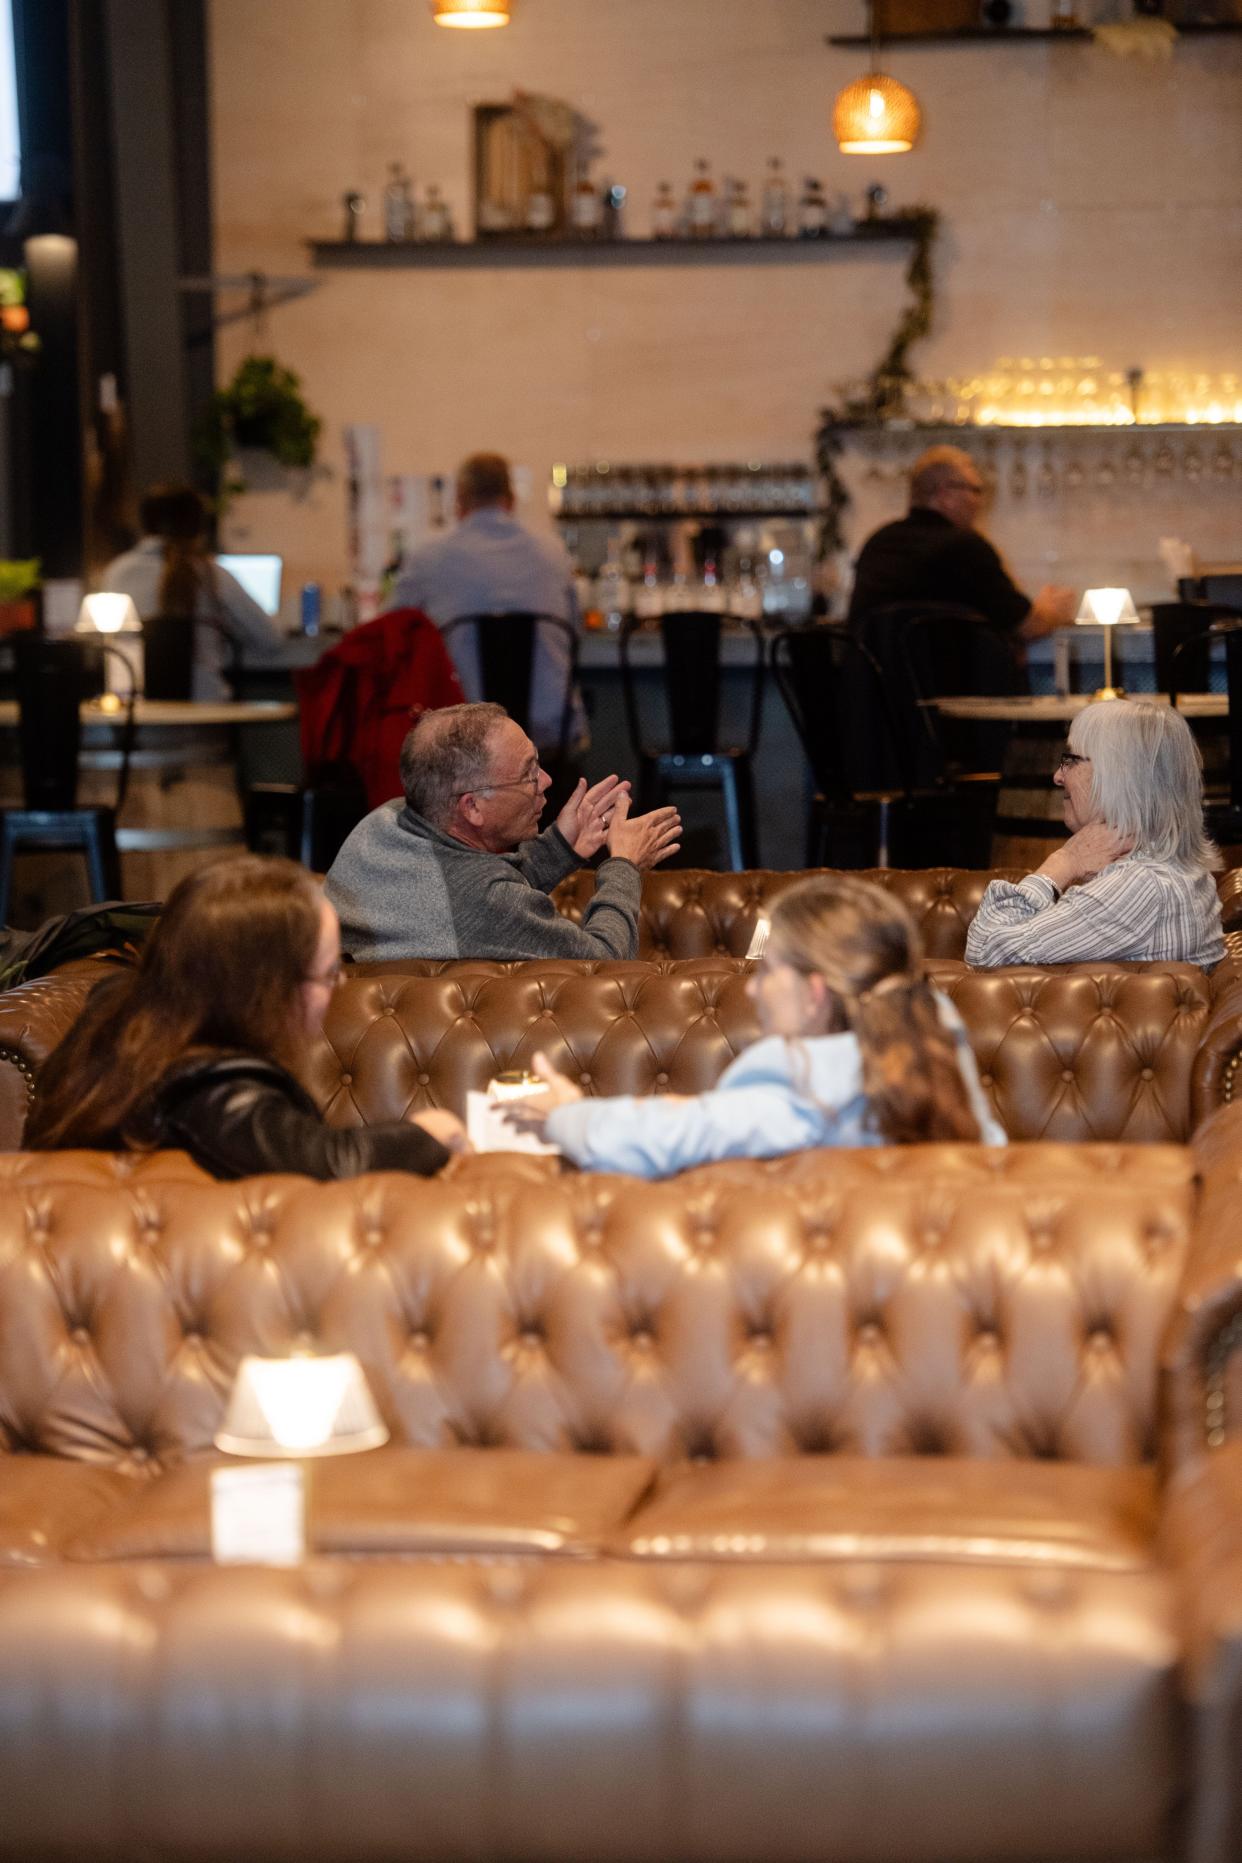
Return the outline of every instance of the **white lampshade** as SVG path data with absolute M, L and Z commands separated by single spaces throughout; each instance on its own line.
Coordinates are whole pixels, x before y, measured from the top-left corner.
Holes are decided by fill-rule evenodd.
M 300 1456 L 330 1455 L 372 1449 L 388 1440 L 388 1431 L 378 1413 L 359 1360 L 350 1352 L 323 1357 L 297 1355 L 279 1360 L 246 1355 L 239 1366 L 224 1421 L 214 1440 L 217 1447 L 232 1454 L 265 1457 L 293 1454 Z
M 141 623 L 134 603 L 130 595 L 113 592 L 95 592 L 84 597 L 75 628 L 75 632 L 96 632 L 107 635 L 141 632 Z
M 1128 588 L 1098 588 L 1085 590 L 1075 624 L 1112 626 L 1137 623 L 1140 619 Z

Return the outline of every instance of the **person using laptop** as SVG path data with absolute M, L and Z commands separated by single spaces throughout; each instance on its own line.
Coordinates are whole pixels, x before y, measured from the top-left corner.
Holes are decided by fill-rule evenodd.
M 201 701 L 224 700 L 233 696 L 224 670 L 240 660 L 255 659 L 270 665 L 284 662 L 284 642 L 274 622 L 235 578 L 214 559 L 207 546 L 207 510 L 196 490 L 186 485 L 162 485 L 149 490 L 139 507 L 142 535 L 134 548 L 111 561 L 103 573 L 101 589 L 129 595 L 142 621 L 157 617 L 181 621 L 192 630 L 189 697 Z

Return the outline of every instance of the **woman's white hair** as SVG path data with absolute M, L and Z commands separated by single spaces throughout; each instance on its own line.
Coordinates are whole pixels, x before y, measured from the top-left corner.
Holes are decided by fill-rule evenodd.
M 1169 704 L 1113 699 L 1092 704 L 1079 713 L 1069 730 L 1069 748 L 1091 760 L 1091 812 L 1121 834 L 1133 839 L 1133 853 L 1141 858 L 1191 868 L 1213 869 L 1221 866 L 1220 854 L 1204 830 L 1202 759 L 1184 717 Z

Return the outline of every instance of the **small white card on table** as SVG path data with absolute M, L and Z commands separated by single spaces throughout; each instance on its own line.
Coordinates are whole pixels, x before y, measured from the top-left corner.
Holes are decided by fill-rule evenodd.
M 499 1100 L 484 1092 L 470 1090 L 466 1096 L 466 1122 L 468 1137 L 476 1152 L 508 1151 L 536 1155 L 559 1156 L 559 1148 L 529 1132 L 521 1131 L 506 1123 L 504 1115 L 511 1100 L 521 1096 L 511 1095 Z
M 253 1466 L 215 1469 L 211 1477 L 211 1522 L 213 1559 L 218 1563 L 247 1563 L 286 1566 L 299 1564 L 305 1555 L 305 1487 L 302 1467 L 295 1463 L 262 1463 Z

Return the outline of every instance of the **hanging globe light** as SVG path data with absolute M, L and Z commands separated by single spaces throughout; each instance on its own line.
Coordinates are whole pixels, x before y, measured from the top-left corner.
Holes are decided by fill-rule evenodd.
M 868 0 L 868 22 L 871 56 L 869 73 L 846 86 L 836 97 L 833 116 L 834 135 L 843 154 L 882 154 L 910 152 L 921 128 L 921 111 L 915 96 L 903 83 L 879 71 L 880 34 L 877 0 Z
M 842 152 L 853 154 L 909 153 L 921 128 L 921 111 L 913 92 L 899 81 L 875 69 L 867 75 L 848 84 L 837 96 L 833 116 L 834 135 Z
M 436 23 L 441 26 L 471 29 L 502 27 L 510 22 L 511 0 L 432 0 L 432 12 Z

